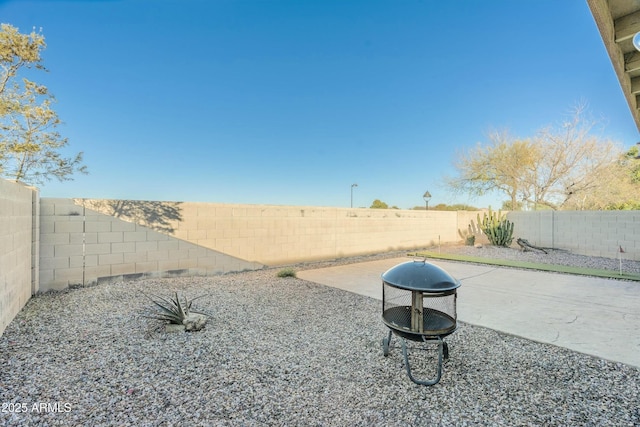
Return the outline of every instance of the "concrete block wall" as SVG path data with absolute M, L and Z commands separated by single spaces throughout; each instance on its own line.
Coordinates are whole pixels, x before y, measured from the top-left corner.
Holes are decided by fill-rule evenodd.
M 278 265 L 395 250 L 407 250 L 461 241 L 457 230 L 465 230 L 472 220 L 476 222 L 478 212 L 461 212 L 365 209 L 137 201 L 93 201 L 86 199 L 39 199 L 38 190 L 0 179 L 0 334 L 35 292 L 106 281 L 152 276 L 207 275 L 260 268 L 264 265 Z M 510 212 L 507 217 L 515 223 L 515 237 L 522 237 L 537 245 L 567 249 L 580 254 L 617 258 L 619 246 L 624 249 L 623 259 L 640 260 L 640 211 L 543 211 L 539 212 Z
M 34 293 L 106 281 L 153 276 L 208 275 L 309 261 L 397 250 L 408 250 L 461 241 L 458 230 L 465 230 L 471 221 L 476 222 L 478 212 L 464 212 L 358 209 L 315 207 L 104 200 L 39 198 L 38 191 L 0 179 L 0 333 Z M 533 244 L 571 250 L 576 253 L 616 258 L 621 245 L 625 251 L 624 259 L 640 260 L 640 211 L 543 211 L 539 212 L 510 212 L 507 217 L 515 223 L 515 237 L 527 238 Z
M 32 217 L 32 234 L 31 257 L 31 285 L 32 295 L 35 295 L 39 290 L 39 285 L 40 281 L 39 276 L 40 265 L 39 267 L 40 247 L 40 195 L 38 190 L 34 188 L 32 191 L 32 207 L 31 211 Z
M 420 248 L 441 242 L 458 241 L 457 230 L 458 218 L 456 212 L 333 208 L 324 207 L 214 204 L 200 203 L 182 203 L 181 208 L 181 220 L 173 223 L 175 237 L 246 260 L 273 266 L 313 260 L 328 259 L 387 251 Z
M 464 232 L 468 229 L 469 225 L 473 224 L 473 230 L 479 230 L 478 217 L 479 214 L 481 219 L 484 215 L 484 211 L 458 211 L 457 214 L 458 221 L 457 222 L 457 230 Z M 485 234 L 476 235 L 476 243 L 484 244 L 488 244 L 488 239 L 483 235 Z M 458 242 L 463 240 L 458 233 L 457 238 Z
M 460 240 L 456 232 L 466 217 L 455 212 L 386 210 L 169 202 L 42 198 L 41 203 L 40 282 L 41 290 L 62 289 L 71 286 L 145 275 L 206 275 L 300 262 L 382 252 L 392 250 L 412 249 Z
M 40 291 L 59 290 L 76 285 L 88 285 L 106 281 L 158 276 L 210 275 L 261 268 L 259 264 L 248 262 L 216 251 L 201 247 L 145 226 L 130 222 L 90 209 L 71 199 L 42 198 L 40 204 Z
M 541 211 L 539 212 L 512 212 L 508 214 L 508 219 L 514 222 L 514 236 L 524 238 L 533 244 L 540 246 L 566 249 L 579 254 L 612 258 L 618 258 L 620 246 L 625 251 L 622 255 L 622 259 L 640 260 L 640 211 Z
M 32 274 L 38 270 L 37 261 L 33 259 L 32 248 L 37 247 L 37 241 L 32 241 L 38 235 L 37 226 L 37 214 L 33 212 L 34 200 L 38 199 L 38 191 L 20 184 L 0 179 L 0 335 L 6 327 L 37 290 L 37 278 Z

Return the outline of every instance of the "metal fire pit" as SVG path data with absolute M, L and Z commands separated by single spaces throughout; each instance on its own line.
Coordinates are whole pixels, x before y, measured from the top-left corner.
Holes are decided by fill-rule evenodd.
M 389 329 L 389 334 L 382 342 L 384 357 L 388 356 L 392 335 L 397 335 L 401 342 L 405 365 L 408 376 L 414 382 L 421 385 L 433 385 L 439 382 L 442 374 L 442 362 L 449 357 L 448 345 L 443 339 L 457 329 L 456 305 L 457 289 L 461 284 L 438 266 L 420 260 L 406 262 L 391 268 L 382 275 L 383 287 L 383 305 L 382 320 Z M 438 347 L 438 362 L 435 379 L 419 380 L 412 375 L 407 349 L 406 340 L 422 342 L 426 345 L 435 343 Z

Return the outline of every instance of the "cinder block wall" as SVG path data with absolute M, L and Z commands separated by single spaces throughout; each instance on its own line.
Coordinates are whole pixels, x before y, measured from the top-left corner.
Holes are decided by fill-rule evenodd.
M 508 219 L 514 222 L 514 236 L 527 239 L 531 243 L 539 246 L 566 249 L 579 254 L 612 258 L 618 258 L 620 246 L 625 251 L 622 255 L 622 259 L 640 260 L 640 211 L 542 211 L 540 212 L 512 212 L 508 214 Z
M 465 213 L 430 211 L 351 209 L 332 208 L 113 200 L 59 199 L 42 198 L 41 203 L 40 290 L 63 289 L 69 286 L 143 275 L 206 275 L 260 268 L 264 265 L 281 265 L 299 262 L 422 247 L 460 240 L 456 230 L 468 224 Z
M 249 262 L 196 245 L 136 223 L 130 222 L 92 210 L 71 199 L 42 198 L 40 204 L 41 219 L 40 226 L 40 291 L 59 290 L 76 285 L 88 285 L 106 281 L 161 276 L 209 275 L 262 268 L 259 264 Z
M 181 207 L 181 220 L 173 222 L 174 236 L 181 239 L 243 259 L 268 265 L 279 265 L 312 260 L 328 259 L 387 251 L 420 248 L 441 242 L 459 241 L 457 234 L 458 216 L 455 212 L 334 208 L 325 207 L 215 204 L 197 203 L 182 203 Z
M 37 262 L 33 261 L 32 254 L 32 248 L 38 244 L 31 241 L 38 231 L 33 229 L 37 224 L 37 216 L 34 221 L 33 202 L 38 198 L 37 191 L 20 184 L 0 179 L 0 335 L 6 327 L 27 302 L 30 298 L 33 292 L 37 291 L 37 278 L 32 276 L 32 271 L 38 271 Z
M 147 276 L 205 275 L 260 268 L 264 265 L 277 265 L 395 250 L 412 249 L 461 241 L 457 230 L 464 230 L 471 221 L 476 221 L 477 212 L 458 212 L 335 208 L 136 201 L 114 201 L 79 199 L 40 199 L 37 190 L 0 179 L 0 333 L 34 293 L 76 285 Z M 622 246 L 625 259 L 640 260 L 640 211 L 563 211 L 545 212 L 510 212 L 507 217 L 515 223 L 515 236 L 526 238 L 533 244 L 571 250 L 575 253 L 616 258 Z
M 397 250 L 407 250 L 461 241 L 457 230 L 464 230 L 471 221 L 476 221 L 478 212 L 413 211 L 281 206 L 75 199 L 40 199 L 37 190 L 0 179 L 0 333 L 34 293 L 76 285 L 149 276 L 207 275 L 301 262 Z M 560 248 L 587 255 L 617 257 L 619 246 L 625 250 L 624 259 L 640 260 L 640 211 L 577 212 L 573 211 L 512 212 L 507 215 L 515 224 L 515 236 L 525 238 L 536 245 Z

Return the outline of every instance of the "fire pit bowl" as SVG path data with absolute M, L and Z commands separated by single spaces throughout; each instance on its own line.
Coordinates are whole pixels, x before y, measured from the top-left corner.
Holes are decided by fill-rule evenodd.
M 457 290 L 461 283 L 437 266 L 421 260 L 402 263 L 393 267 L 382 274 L 383 290 L 383 304 L 382 321 L 389 329 L 389 335 L 382 340 L 383 355 L 388 357 L 391 340 L 394 333 L 400 338 L 407 374 L 412 381 L 421 385 L 433 385 L 439 382 L 442 374 L 442 361 L 449 358 L 448 344 L 443 339 L 457 329 L 456 304 Z M 430 380 L 417 380 L 412 374 L 405 340 L 438 344 L 438 364 L 435 378 Z

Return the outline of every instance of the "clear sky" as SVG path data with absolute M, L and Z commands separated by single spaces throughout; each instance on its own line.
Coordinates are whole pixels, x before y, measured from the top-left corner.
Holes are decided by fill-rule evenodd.
M 504 197 L 469 198 L 451 195 L 442 184 L 442 176 L 451 173 L 455 154 L 486 140 L 489 131 L 506 129 L 514 136 L 529 137 L 542 127 L 561 121 L 576 104 L 587 101 L 590 114 L 607 122 L 603 135 L 631 148 L 640 138 L 585 0 L 494 0 L 476 1 L 386 0 L 0 0 L 0 22 L 12 24 L 25 33 L 41 28 L 48 44 L 43 56 L 49 72 L 33 79 L 47 85 L 58 101 L 55 107 L 64 123 L 60 130 L 70 141 L 68 155 L 83 150 L 90 175 L 77 175 L 73 181 L 42 186 L 42 197 L 73 197 L 349 207 L 352 183 L 355 207 L 369 207 L 375 198 L 404 209 L 424 205 L 422 194 L 428 190 L 432 195 L 430 206 L 440 203 L 499 207 Z

